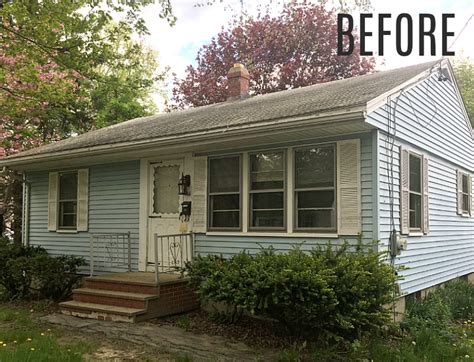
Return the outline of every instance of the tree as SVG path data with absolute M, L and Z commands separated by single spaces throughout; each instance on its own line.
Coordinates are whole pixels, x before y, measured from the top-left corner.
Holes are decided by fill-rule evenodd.
M 474 126 L 474 64 L 467 58 L 463 58 L 465 59 L 460 59 L 454 63 L 454 70 L 456 78 L 458 84 L 472 125 Z
M 360 58 L 358 49 L 359 41 L 355 40 L 355 50 L 351 56 L 336 56 L 337 40 L 337 21 L 335 12 L 328 11 L 322 6 L 303 1 L 286 4 L 281 14 L 272 17 L 269 12 L 256 17 L 248 16 L 233 21 L 227 28 L 223 28 L 211 42 L 200 49 L 196 58 L 197 66 L 188 65 L 184 79 L 175 78 L 173 92 L 173 106 L 180 108 L 210 104 L 226 100 L 226 75 L 233 63 L 240 62 L 247 66 L 251 77 L 250 88 L 251 94 L 262 94 L 350 77 L 367 73 L 373 70 L 375 63 L 374 58 Z
M 31 147 L 127 119 L 149 114 L 155 110 L 149 94 L 155 89 L 156 81 L 163 79 L 163 73 L 157 72 L 157 65 L 152 53 L 131 37 L 135 34 L 140 35 L 148 32 L 140 13 L 143 7 L 157 1 L 149 0 L 110 1 L 90 0 L 62 1 L 52 0 L 8 1 L 0 0 L 0 147 L 7 156 Z M 16 241 L 20 239 L 21 211 L 21 184 L 19 175 L 11 171 L 0 175 L 0 195 L 4 200 L 7 216 L 12 222 Z M 171 25 L 175 21 L 169 0 L 157 0 L 161 7 L 160 17 L 166 19 Z

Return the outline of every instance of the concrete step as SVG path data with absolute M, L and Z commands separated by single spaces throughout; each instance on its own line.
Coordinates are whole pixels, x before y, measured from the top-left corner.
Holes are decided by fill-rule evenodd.
M 73 300 L 81 302 L 99 304 L 123 307 L 142 309 L 147 309 L 148 301 L 159 298 L 159 296 L 155 294 L 134 293 L 90 288 L 80 288 L 73 291 Z
M 83 302 L 73 300 L 71 301 L 63 302 L 59 304 L 60 309 L 63 314 L 92 319 L 115 321 L 128 322 L 132 323 L 136 321 L 137 318 L 146 314 L 146 309 L 132 308 L 99 304 Z

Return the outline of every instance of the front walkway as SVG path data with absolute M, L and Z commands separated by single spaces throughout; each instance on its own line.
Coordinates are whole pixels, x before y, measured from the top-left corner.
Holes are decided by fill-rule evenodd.
M 166 352 L 190 356 L 195 361 L 246 361 L 261 360 L 263 355 L 257 352 L 255 348 L 251 348 L 240 342 L 233 342 L 219 336 L 198 335 L 173 326 L 157 326 L 156 324 L 144 323 L 137 324 L 119 323 L 104 321 L 87 320 L 65 315 L 57 314 L 51 314 L 41 318 L 42 321 L 56 325 L 66 329 L 74 330 L 83 333 L 103 333 L 106 337 L 152 347 L 157 348 Z M 272 354 L 264 353 L 264 359 L 271 359 Z

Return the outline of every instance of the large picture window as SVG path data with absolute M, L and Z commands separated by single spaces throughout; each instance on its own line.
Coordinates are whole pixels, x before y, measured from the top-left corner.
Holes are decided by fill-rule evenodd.
M 295 229 L 304 230 L 336 231 L 336 188 L 335 145 L 326 145 L 296 150 L 294 159 L 295 169 L 294 181 L 295 201 Z
M 241 160 L 239 155 L 229 156 L 209 159 L 209 229 L 240 230 L 241 226 Z
M 59 211 L 59 216 L 58 225 L 59 229 L 76 229 L 77 225 L 77 206 L 78 184 L 78 176 L 77 172 L 59 173 L 59 197 L 58 201 Z
M 285 229 L 285 152 L 281 151 L 266 151 L 250 154 L 250 183 L 249 187 L 250 201 L 250 227 L 253 229 Z
M 421 230 L 422 226 L 422 159 L 420 156 L 410 153 L 409 158 L 409 226 L 410 230 L 416 231 Z

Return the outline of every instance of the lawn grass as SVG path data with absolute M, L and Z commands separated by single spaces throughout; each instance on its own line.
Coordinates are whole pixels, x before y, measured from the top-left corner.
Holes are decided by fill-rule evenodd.
M 23 308 L 17 308 L 0 305 L 0 362 L 15 361 L 79 361 L 83 360 L 83 356 L 94 349 L 97 346 L 89 341 L 82 341 L 69 344 L 59 344 L 60 332 L 47 328 L 41 328 L 33 311 Z

